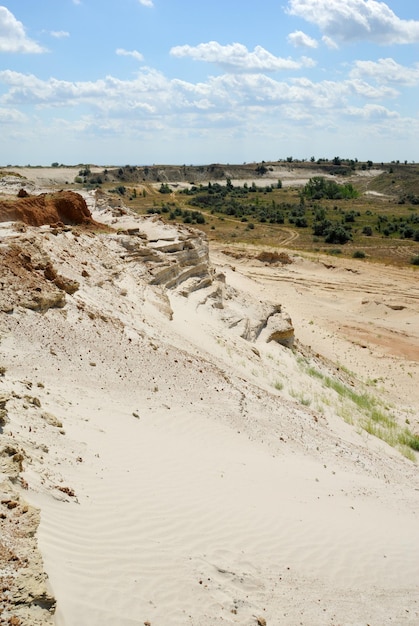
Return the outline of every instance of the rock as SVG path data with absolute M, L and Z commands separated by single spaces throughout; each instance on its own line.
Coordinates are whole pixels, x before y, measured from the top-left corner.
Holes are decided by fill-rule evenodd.
M 294 331 L 290 317 L 282 309 L 281 305 L 260 301 L 259 303 L 247 300 L 245 296 L 225 283 L 225 277 L 215 280 L 211 291 L 207 291 L 206 296 L 201 305 L 209 306 L 217 311 L 220 318 L 235 334 L 252 343 L 259 340 L 268 342 L 275 341 L 287 347 L 292 347 L 294 340 Z
M 52 414 L 48 412 L 44 412 L 41 414 L 41 418 L 43 419 L 50 425 L 57 428 L 62 428 L 63 424 L 62 423 L 57 417 Z
M 265 331 L 266 342 L 274 341 L 284 346 L 289 348 L 293 346 L 295 337 L 291 319 L 286 313 L 279 313 L 281 314 L 276 313 L 268 318 Z
M 0 604 L 2 611 L 1 623 L 14 624 L 37 626 L 52 626 L 55 607 L 55 601 L 48 588 L 48 578 L 44 571 L 42 558 L 37 546 L 36 534 L 40 519 L 39 511 L 22 500 L 10 482 L 6 480 L 0 483 L 0 505 L 3 510 L 0 516 L 0 531 L 1 543 L 3 548 L 0 552 L 0 567 L 2 583 L 0 587 Z
M 19 221 L 32 226 L 40 226 L 46 224 L 56 224 L 58 223 L 76 225 L 80 224 L 89 225 L 96 225 L 94 221 L 83 197 L 79 194 L 72 191 L 60 191 L 60 192 L 48 194 L 42 194 L 35 196 L 21 196 L 14 200 L 0 200 L 0 221 Z
M 208 243 L 205 235 L 199 232 L 185 229 L 177 241 L 168 243 L 161 240 L 151 241 L 149 245 L 158 255 L 159 263 L 150 267 L 150 272 L 152 276 L 151 284 L 164 286 L 168 289 L 176 288 L 192 277 L 211 280 L 212 276 L 210 268 L 209 258 Z
M 8 414 L 6 409 L 0 409 L 0 427 L 3 427 L 6 423 Z
M 0 409 L 1 409 L 5 410 L 7 402 L 10 400 L 10 395 L 6 393 L 0 393 Z
M 28 238 L 23 237 L 18 244 L 11 242 L 0 250 L 0 264 L 2 268 L 2 276 L 0 282 L 0 311 L 11 313 L 17 307 L 22 307 L 42 313 L 52 308 L 61 308 L 65 306 L 66 300 L 65 294 L 73 294 L 79 287 L 77 281 L 59 275 L 48 256 L 41 247 L 41 243 L 33 237 Z
M 53 614 L 56 602 L 47 589 L 46 582 L 47 578 L 45 574 L 32 567 L 26 569 L 21 571 L 17 577 L 15 583 L 17 590 L 14 599 L 16 604 L 32 605 L 39 606 Z

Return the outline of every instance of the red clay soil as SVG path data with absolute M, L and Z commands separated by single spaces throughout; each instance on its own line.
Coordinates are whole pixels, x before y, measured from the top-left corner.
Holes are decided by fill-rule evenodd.
M 0 222 L 9 221 L 19 221 L 31 226 L 36 226 L 58 224 L 94 226 L 102 226 L 94 221 L 84 199 L 80 194 L 70 191 L 60 191 L 60 192 L 48 194 L 43 194 L 35 196 L 21 197 L 11 200 L 0 200 Z

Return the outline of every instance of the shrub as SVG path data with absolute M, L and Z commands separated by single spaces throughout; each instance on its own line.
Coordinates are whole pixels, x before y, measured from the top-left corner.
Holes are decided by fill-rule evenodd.
M 419 255 L 415 255 L 417 256 L 412 257 L 411 262 L 411 264 L 419 266 Z
M 314 200 L 324 198 L 332 199 L 353 198 L 358 197 L 359 193 L 354 188 L 350 182 L 343 185 L 340 185 L 334 181 L 327 180 L 323 177 L 319 176 L 315 176 L 309 180 L 303 189 L 303 195 Z
M 363 251 L 357 250 L 352 254 L 353 258 L 355 258 L 362 259 L 366 257 L 365 252 Z
M 344 244 L 348 242 L 352 237 L 351 233 L 342 225 L 338 224 L 336 225 L 332 225 L 327 231 L 325 238 L 325 243 L 333 243 Z

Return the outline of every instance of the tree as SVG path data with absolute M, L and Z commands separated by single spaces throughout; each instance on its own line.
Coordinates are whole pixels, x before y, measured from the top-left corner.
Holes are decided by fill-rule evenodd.
M 325 198 L 332 199 L 355 198 L 359 195 L 351 183 L 348 183 L 341 185 L 332 180 L 326 180 L 324 177 L 316 176 L 309 179 L 302 191 L 303 195 L 314 200 Z
M 352 237 L 351 233 L 341 224 L 335 224 L 328 228 L 325 238 L 326 243 L 340 244 L 344 244 L 348 242 Z
M 258 165 L 255 171 L 259 174 L 258 175 L 262 176 L 267 173 L 268 169 L 262 164 L 263 165 Z

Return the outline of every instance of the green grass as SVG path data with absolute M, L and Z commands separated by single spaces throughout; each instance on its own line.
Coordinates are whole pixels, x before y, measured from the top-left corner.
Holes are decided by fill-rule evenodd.
M 379 399 L 367 393 L 359 393 L 341 381 L 324 374 L 314 367 L 308 364 L 307 359 L 301 358 L 297 361 L 310 377 L 320 380 L 325 388 L 333 390 L 344 403 L 337 409 L 337 413 L 348 423 L 353 424 L 358 412 L 358 422 L 363 429 L 370 434 L 382 440 L 391 446 L 398 449 L 405 457 L 414 462 L 416 461 L 416 452 L 419 452 L 419 436 L 414 434 L 407 428 L 402 428 L 396 421 L 394 417 Z M 293 396 L 298 398 L 298 393 Z
M 419 436 L 412 434 L 407 428 L 400 433 L 399 439 L 399 443 L 406 446 L 419 453 Z
M 312 401 L 312 399 L 310 398 L 302 392 L 291 389 L 290 391 L 290 395 L 297 400 L 302 405 L 307 407 L 311 405 Z

